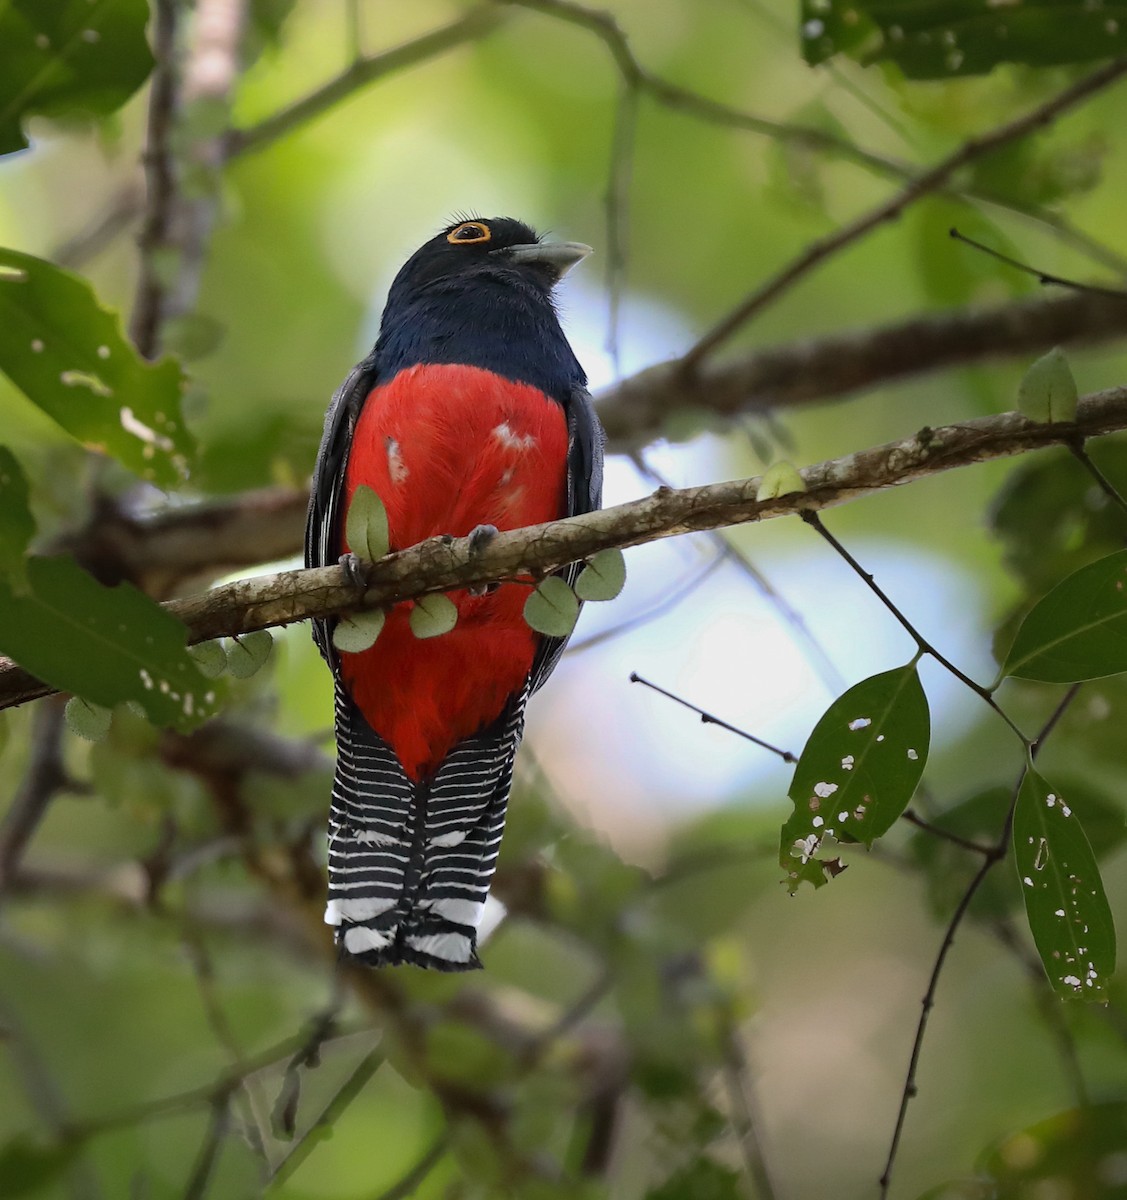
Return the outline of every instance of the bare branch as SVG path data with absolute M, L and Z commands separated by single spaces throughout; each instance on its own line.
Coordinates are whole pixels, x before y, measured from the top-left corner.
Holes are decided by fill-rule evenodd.
M 1120 299 L 1071 294 L 1050 299 L 1036 298 L 989 308 L 952 310 L 870 330 L 852 331 L 750 352 L 727 362 L 706 361 L 687 374 L 676 359 L 644 370 L 599 395 L 599 411 L 612 452 L 633 450 L 658 436 L 670 414 L 686 407 L 700 408 L 725 418 L 745 413 L 843 398 L 866 388 L 958 366 L 1043 352 L 1053 346 L 1093 344 L 1127 335 L 1127 305 Z
M 186 623 L 192 643 L 387 604 L 429 593 L 549 573 L 609 547 L 625 548 L 668 537 L 826 508 L 956 468 L 1127 429 L 1127 386 L 1093 394 L 1080 402 L 1076 422 L 1038 425 L 1013 411 L 934 429 L 926 427 L 913 436 L 808 467 L 802 472 L 807 491 L 760 501 L 756 497 L 760 480 L 753 478 L 678 490 L 661 487 L 649 497 L 591 513 L 499 534 L 484 548 L 472 549 L 468 538 L 433 539 L 388 556 L 370 568 L 367 589 L 350 584 L 339 566 L 289 571 L 235 582 L 189 598 L 169 602 L 166 607 Z M 0 660 L 0 708 L 22 703 L 51 691 L 7 660 Z
M 231 130 L 226 137 L 226 154 L 230 157 L 263 149 L 310 121 L 319 117 L 350 96 L 378 79 L 432 58 L 448 50 L 483 37 L 495 29 L 504 16 L 491 5 L 483 5 L 469 11 L 466 15 L 437 30 L 378 54 L 356 58 L 342 73 L 320 88 L 250 128 Z
M 1063 114 L 1118 81 L 1127 71 L 1127 58 L 1119 58 L 1089 74 L 1026 114 L 967 141 L 935 166 L 912 179 L 896 195 L 824 238 L 816 240 L 788 266 L 757 289 L 698 341 L 680 362 L 683 370 L 691 370 L 754 316 L 788 290 L 815 267 L 883 224 L 896 218 L 907 208 L 921 198 L 944 188 L 959 170 L 1032 132 L 1048 127 Z

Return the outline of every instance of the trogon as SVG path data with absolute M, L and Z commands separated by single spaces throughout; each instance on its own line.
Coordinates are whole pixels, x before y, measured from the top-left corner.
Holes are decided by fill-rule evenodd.
M 590 249 L 579 243 L 542 241 L 529 226 L 511 218 L 463 219 L 432 238 L 410 257 L 392 283 L 375 348 L 352 372 L 332 399 L 315 468 L 306 535 L 306 565 L 350 563 L 344 520 L 355 488 L 369 485 L 384 502 L 393 551 L 441 535 L 481 537 L 596 509 L 601 501 L 603 438 L 581 368 L 560 327 L 552 296 L 554 286 Z M 332 620 L 314 621 L 314 637 L 334 676 L 337 759 L 329 822 L 329 897 L 326 915 L 342 953 L 371 966 L 408 963 L 455 972 L 478 967 L 477 932 L 498 854 L 526 703 L 559 662 L 566 640 L 536 634 L 522 618 L 528 584 L 510 583 L 449 593 L 459 612 L 456 627 L 444 636 L 418 640 L 409 627 L 412 600 L 394 604 L 374 645 L 363 653 L 341 653 L 332 646 Z

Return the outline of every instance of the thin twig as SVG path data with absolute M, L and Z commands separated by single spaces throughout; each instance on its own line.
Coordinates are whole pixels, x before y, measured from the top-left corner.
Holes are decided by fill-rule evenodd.
M 470 10 L 462 17 L 432 32 L 381 53 L 356 59 L 339 75 L 321 87 L 287 107 L 249 128 L 231 130 L 226 136 L 226 155 L 231 158 L 263 149 L 312 121 L 376 80 L 435 57 L 448 50 L 482 38 L 494 30 L 505 16 L 492 5 L 486 4 Z
M 1041 284 L 1047 286 L 1059 286 L 1075 291 L 1127 301 L 1127 291 L 1121 288 L 1113 288 L 1079 282 L 1045 272 L 1035 268 L 963 234 L 953 226 L 949 231 L 950 237 L 986 255 L 1036 279 Z
M 997 703 L 990 688 L 975 681 L 938 650 L 921 634 L 907 617 L 876 582 L 872 574 L 866 571 L 847 549 L 825 526 L 815 511 L 805 511 L 801 514 L 803 520 L 815 530 L 853 570 L 915 642 L 920 653 L 931 656 L 951 674 L 984 701 L 1025 745 L 1029 746 L 1029 739 Z
M 711 714 L 688 701 L 632 672 L 629 678 L 632 683 L 639 683 L 697 714 L 702 724 L 711 724 L 728 731 L 778 756 L 785 762 L 792 764 L 797 763 L 798 759 L 793 753 L 775 746 Z
M 1090 457 L 1082 441 L 1076 441 L 1068 444 L 1068 449 L 1092 477 L 1108 499 L 1125 514 L 1127 514 L 1127 501 Z
M 887 1200 L 891 1179 L 910 1102 L 917 1092 L 916 1079 L 919 1061 L 930 1013 L 934 1005 L 940 977 L 953 942 L 972 901 L 991 870 L 1007 856 L 1018 797 L 1027 771 L 1049 735 L 1056 726 L 1077 693 L 1079 685 L 1074 685 L 1064 695 L 1038 733 L 1029 743 L 1027 757 L 1013 787 L 1010 801 L 998 840 L 986 855 L 959 901 L 946 929 L 930 975 L 917 1026 L 888 1155 L 879 1183 L 881 1200 Z
M 208 1126 L 184 1194 L 184 1200 L 203 1200 L 210 1187 L 221 1150 L 230 1125 L 230 1093 L 215 1097 L 212 1106 Z
M 306 1159 L 318 1143 L 322 1132 L 331 1129 L 337 1120 L 370 1081 L 385 1061 L 385 1055 L 382 1049 L 378 1046 L 369 1051 L 361 1060 L 309 1128 L 293 1145 L 271 1174 L 266 1194 L 274 1191 L 291 1176 Z
M 988 857 L 994 851 L 991 847 L 961 836 L 934 824 L 921 817 L 910 808 L 900 815 L 904 821 L 932 835 L 973 853 Z
M 896 218 L 907 208 L 921 198 L 943 188 L 957 171 L 1034 131 L 1046 128 L 1067 111 L 1118 81 L 1127 71 L 1127 58 L 1119 58 L 1089 74 L 1033 110 L 982 135 L 968 140 L 936 165 L 916 176 L 891 198 L 827 236 L 810 244 L 805 251 L 772 278 L 758 288 L 702 337 L 680 360 L 682 370 L 689 372 L 750 320 L 787 291 L 817 266 L 883 224 Z

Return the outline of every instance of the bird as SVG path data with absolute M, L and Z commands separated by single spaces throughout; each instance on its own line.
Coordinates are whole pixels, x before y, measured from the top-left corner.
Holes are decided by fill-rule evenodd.
M 471 537 L 471 548 L 504 531 L 595 510 L 601 503 L 604 439 L 583 371 L 560 325 L 552 290 L 591 250 L 584 243 L 546 240 L 514 217 L 462 217 L 441 230 L 409 257 L 391 283 L 375 346 L 347 377 L 330 403 L 312 482 L 305 543 L 306 566 L 357 566 L 345 533 L 347 508 L 358 486 L 370 487 L 385 505 L 392 551 L 435 537 Z M 457 609 L 457 625 L 443 636 L 418 640 L 409 627 L 412 600 L 394 603 L 373 646 L 356 654 L 333 648 L 333 619 L 314 620 L 313 637 L 333 674 L 337 757 L 329 815 L 327 923 L 333 926 L 340 957 L 374 967 L 406 964 L 446 971 L 479 969 L 478 931 L 497 860 L 528 697 L 544 683 L 559 661 L 568 639 L 537 634 L 522 617 L 529 585 L 512 581 L 448 593 Z M 560 572 L 572 583 L 581 563 Z

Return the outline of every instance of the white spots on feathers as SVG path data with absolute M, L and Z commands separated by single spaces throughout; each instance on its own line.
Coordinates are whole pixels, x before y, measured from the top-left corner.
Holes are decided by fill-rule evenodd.
M 409 471 L 403 458 L 399 442 L 394 437 L 388 436 L 384 438 L 388 462 L 388 471 L 391 482 L 396 485 L 400 485 L 405 482 L 409 475 Z
M 507 421 L 495 427 L 492 432 L 492 437 L 496 440 L 505 448 L 521 452 L 531 449 L 537 444 L 535 436 L 530 434 L 522 435 L 514 431 Z

